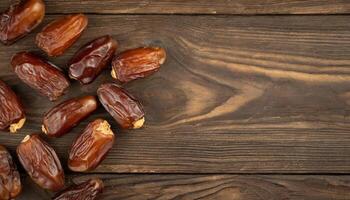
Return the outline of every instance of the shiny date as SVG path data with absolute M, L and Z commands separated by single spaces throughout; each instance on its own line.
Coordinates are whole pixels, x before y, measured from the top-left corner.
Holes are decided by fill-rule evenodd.
M 32 88 L 38 91 L 42 94 L 46 96 L 52 101 L 56 100 L 66 91 L 70 84 L 68 80 L 58 67 L 50 63 L 45 61 L 41 58 L 31 53 L 27 52 L 21 52 L 13 56 L 11 63 L 16 74 L 21 80 Z
M 74 43 L 80 36 L 82 34 L 88 23 L 88 19 L 85 15 L 81 14 L 77 14 L 73 15 L 68 15 L 55 20 L 43 28 L 41 32 L 37 34 L 36 38 L 36 42 L 37 46 L 47 53 L 50 56 L 58 56 L 63 54 L 68 48 L 74 44 Z
M 18 1 L 9 7 L 5 12 L 0 15 L 0 41 L 3 43 L 8 45 L 13 43 L 26 35 L 39 25 L 42 21 L 44 17 L 45 13 L 45 3 L 41 0 L 22 0 Z
M 138 48 L 126 51 L 115 57 L 112 62 L 112 70 L 111 74 L 113 78 L 121 82 L 128 82 L 139 78 L 143 78 L 148 76 L 154 73 L 159 70 L 161 64 L 165 62 L 166 58 L 166 54 L 164 48 L 154 47 L 144 47 L 142 48 Z
M 101 103 L 104 107 L 119 124 L 123 128 L 134 129 L 141 128 L 143 125 L 145 120 L 144 115 L 145 115 L 143 109 L 142 105 L 130 94 L 125 90 L 118 86 L 117 84 L 108 83 L 100 86 L 97 91 L 98 97 Z
M 53 191 L 58 191 L 64 187 L 64 172 L 61 165 L 60 161 L 53 148 L 48 145 L 44 140 L 42 140 L 38 134 L 34 134 L 30 135 L 27 135 L 22 141 L 17 148 L 17 154 L 20 162 L 31 178 L 36 183 L 41 187 Z
M 69 65 L 69 74 L 70 78 L 77 80 L 82 84 L 88 84 L 95 80 L 96 77 L 100 74 L 103 69 L 105 69 L 110 62 L 117 48 L 117 43 L 111 36 L 107 35 L 108 36 L 103 36 L 96 39 L 83 46 L 73 57 L 70 61 L 68 65 Z
M 5 200 L 13 199 L 14 198 L 20 194 L 22 188 L 20 179 L 20 175 L 15 164 L 12 159 L 12 157 L 5 147 L 1 145 L 0 146 L 0 195 L 0 199 Z
M 43 120 L 42 131 L 47 135 L 51 137 L 59 137 L 65 134 L 85 118 L 89 116 L 92 112 L 96 110 L 98 104 L 96 98 L 93 96 L 84 96 L 86 97 L 75 98 L 65 101 L 59 104 L 46 113 Z
M 12 89 L 10 87 L 0 80 L 0 130 L 8 130 L 13 133 L 22 128 L 26 120 L 26 119 L 23 107 L 19 99 Z
M 75 185 L 75 184 L 71 186 L 56 194 L 53 198 L 53 200 L 96 200 L 99 194 L 103 192 L 104 185 L 102 180 L 97 178 L 93 178 L 85 182 Z
M 72 171 L 81 172 L 90 171 L 96 168 L 101 162 L 112 147 L 114 142 L 115 135 L 112 131 L 108 122 L 102 119 L 97 119 L 87 125 L 83 131 L 81 135 L 76 138 L 72 145 L 69 155 L 68 166 Z

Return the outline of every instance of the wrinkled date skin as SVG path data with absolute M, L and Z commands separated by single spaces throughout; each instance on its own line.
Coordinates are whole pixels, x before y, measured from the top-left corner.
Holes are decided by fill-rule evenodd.
M 53 197 L 53 200 L 96 200 L 99 194 L 103 192 L 104 185 L 102 180 L 97 178 L 95 178 L 79 184 L 77 185 L 73 185 L 60 192 Z
M 142 127 L 145 121 L 143 108 L 141 104 L 131 95 L 125 90 L 118 86 L 117 84 L 108 83 L 100 86 L 97 91 L 98 97 L 101 103 L 104 107 L 119 124 L 122 128 L 129 129 L 137 129 Z
M 73 57 L 70 61 L 68 65 L 69 65 L 69 74 L 70 78 L 77 80 L 82 84 L 88 84 L 94 81 L 96 77 L 100 74 L 103 69 L 105 69 L 110 62 L 117 48 L 117 43 L 111 36 L 107 35 L 108 36 L 103 36 L 96 39 L 87 44 L 80 49 Z
M 44 140 L 42 140 L 38 134 L 34 134 L 30 135 L 27 135 L 22 141 L 17 148 L 17 153 L 19 160 L 23 167 L 27 172 L 34 182 L 44 189 L 54 191 L 58 191 L 64 187 L 64 172 L 61 165 L 60 161 L 55 152 L 53 148 L 48 145 Z
M 115 57 L 112 62 L 112 70 L 111 74 L 113 78 L 123 83 L 131 81 L 139 78 L 143 78 L 148 76 L 154 73 L 159 70 L 161 64 L 165 63 L 166 57 L 166 53 L 163 48 L 155 47 L 141 47 L 143 48 L 138 48 L 126 51 Z
M 0 198 L 1 200 L 5 200 L 12 199 L 20 194 L 22 188 L 21 186 L 20 175 L 15 164 L 12 159 L 11 155 L 10 154 L 5 147 L 0 145 Z
M 95 111 L 98 105 L 96 98 L 93 96 L 86 96 L 84 97 L 71 99 L 63 102 L 54 107 L 49 111 L 45 115 L 43 120 L 42 131 L 46 134 L 51 137 L 59 137 L 65 134 L 78 124 L 81 121 L 90 115 L 94 111 Z
M 58 56 L 63 54 L 69 47 L 73 45 L 76 40 L 80 37 L 86 27 L 88 23 L 88 19 L 85 15 L 81 14 L 76 14 L 74 15 L 68 15 L 55 20 L 43 28 L 41 32 L 37 34 L 36 39 L 36 45 L 44 51 L 50 56 Z
M 58 99 L 58 97 L 62 96 L 67 89 L 70 85 L 69 81 L 58 67 L 50 63 L 45 61 L 39 57 L 31 53 L 27 52 L 21 52 L 13 56 L 11 63 L 16 74 L 21 80 L 32 88 L 38 91 L 42 94 L 48 97 L 50 101 L 54 101 Z
M 112 131 L 108 122 L 102 119 L 97 119 L 90 123 L 89 123 L 80 136 L 78 136 L 72 145 L 69 155 L 68 166 L 72 171 L 81 172 L 90 171 L 96 168 L 101 162 L 105 157 L 113 145 L 115 137 Z
M 8 45 L 13 43 L 26 35 L 38 26 L 42 21 L 45 15 L 45 3 L 41 0 L 21 0 L 10 6 L 9 9 L 0 15 L 0 41 L 5 44 Z
M 8 130 L 13 133 L 20 129 L 24 124 L 26 120 L 25 113 L 22 105 L 19 99 L 12 89 L 3 82 L 0 79 L 0 130 Z

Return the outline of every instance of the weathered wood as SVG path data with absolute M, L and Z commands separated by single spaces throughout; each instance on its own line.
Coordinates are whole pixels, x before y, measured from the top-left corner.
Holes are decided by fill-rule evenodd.
M 167 49 L 168 59 L 160 72 L 148 78 L 125 85 L 144 105 L 146 112 L 146 127 L 140 130 L 121 131 L 105 111 L 101 108 L 92 116 L 62 138 L 48 140 L 57 150 L 64 162 L 72 140 L 84 127 L 91 120 L 97 117 L 104 117 L 111 122 L 117 135 L 117 142 L 107 158 L 96 171 L 100 172 L 213 173 L 285 173 L 350 173 L 350 121 L 349 117 L 350 101 L 350 24 L 348 16 L 198 16 L 139 16 L 135 15 L 127 16 L 91 15 L 88 29 L 80 40 L 62 57 L 50 59 L 62 67 L 80 45 L 100 35 L 111 34 L 119 41 L 119 52 L 126 49 L 146 45 L 160 45 Z M 20 140 L 27 134 L 40 131 L 41 121 L 44 112 L 57 103 L 52 103 L 20 82 L 10 69 L 9 60 L 13 54 L 22 50 L 38 50 L 34 45 L 34 33 L 12 46 L 0 46 L 0 78 L 10 84 L 23 100 L 28 114 L 28 122 L 23 130 L 16 134 L 0 133 L 0 143 L 7 145 L 13 151 Z M 108 70 L 91 85 L 81 87 L 75 82 L 67 95 L 61 100 L 85 94 L 94 94 L 98 85 L 111 80 Z M 50 15 L 44 24 L 53 19 Z
M 92 13 L 115 14 L 200 14 L 346 14 L 350 13 L 350 2 L 346 0 L 277 0 L 221 0 L 144 0 L 143 1 L 137 0 L 120 1 L 120 0 L 83 0 L 45 0 L 47 7 L 47 13 Z M 0 6 L 0 10 L 4 10 L 9 4 L 10 0 L 2 0 Z
M 282 199 L 295 200 L 305 199 L 310 200 L 344 200 L 349 199 L 350 187 L 350 176 L 255 176 L 246 175 L 242 176 L 228 175 L 91 175 L 94 177 L 101 177 L 104 181 L 106 187 L 104 192 L 99 199 L 104 200 L 122 200 L 126 199 L 131 200 L 158 199 L 209 199 L 231 200 L 233 199 L 256 200 L 266 199 L 271 200 L 280 200 Z M 27 178 L 25 181 L 26 185 L 23 193 L 18 200 L 43 200 L 50 199 L 51 194 L 44 192 L 38 188 Z M 83 176 L 79 177 L 73 177 L 73 182 L 78 183 L 87 180 L 90 176 Z

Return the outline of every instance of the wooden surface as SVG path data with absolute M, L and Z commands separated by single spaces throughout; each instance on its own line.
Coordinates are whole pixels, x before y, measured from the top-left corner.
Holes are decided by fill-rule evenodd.
M 214 0 L 216 1 L 210 0 L 83 0 L 46 0 L 48 13 L 90 13 L 119 14 L 133 13 L 138 14 L 346 14 L 350 13 L 350 2 L 347 0 Z M 0 4 L 0 10 L 7 8 L 9 2 L 16 0 L 0 0 L 4 2 Z
M 100 199 L 109 200 L 115 200 L 164 199 L 176 199 L 180 200 L 197 199 L 210 200 L 214 199 L 221 200 L 225 199 L 232 200 L 262 199 L 275 200 L 298 200 L 302 199 L 315 200 L 344 200 L 349 199 L 350 181 L 350 176 L 284 176 L 278 175 L 260 176 L 244 175 L 246 176 L 226 175 L 113 175 L 104 175 L 78 176 L 70 176 L 69 180 L 75 183 L 79 183 L 93 177 L 99 177 L 103 179 L 105 186 L 105 190 Z M 44 191 L 33 184 L 28 177 L 23 179 L 27 186 L 23 192 L 24 195 L 17 200 L 40 199 L 50 199 L 52 194 Z
M 160 45 L 167 49 L 168 59 L 160 72 L 148 78 L 125 85 L 143 104 L 147 113 L 145 126 L 142 130 L 122 131 L 102 107 L 73 131 L 62 138 L 48 140 L 57 150 L 61 158 L 65 159 L 71 142 L 89 121 L 99 116 L 108 119 L 112 124 L 117 136 L 117 143 L 97 172 L 214 173 L 350 173 L 350 127 L 349 123 L 350 95 L 350 70 L 348 66 L 350 55 L 350 22 L 347 16 L 269 16 L 243 17 L 211 16 L 102 16 L 90 16 L 90 24 L 88 30 L 72 49 L 63 56 L 51 61 L 63 67 L 78 46 L 102 34 L 112 34 L 119 42 L 119 51 L 129 48 L 147 45 Z M 91 85 L 80 87 L 76 81 L 66 96 L 55 103 L 51 103 L 25 85 L 13 74 L 9 61 L 14 53 L 23 50 L 37 50 L 34 45 L 34 33 L 25 39 L 10 47 L 1 47 L 0 61 L 2 70 L 1 78 L 13 87 L 23 100 L 28 114 L 28 123 L 17 135 L 0 134 L 0 142 L 6 141 L 7 146 L 14 150 L 19 141 L 27 134 L 39 131 L 43 114 L 54 105 L 65 99 L 86 94 L 95 94 L 97 88 L 101 83 L 111 81 L 108 70 Z M 45 22 L 56 17 L 50 15 Z
M 14 74 L 10 65 L 12 55 L 22 50 L 34 51 L 45 56 L 34 44 L 34 36 L 46 23 L 62 15 L 58 13 L 88 12 L 89 22 L 88 29 L 73 47 L 61 57 L 48 59 L 65 70 L 67 61 L 81 45 L 101 35 L 110 34 L 119 42 L 118 52 L 140 46 L 162 46 L 167 50 L 168 59 L 159 72 L 149 78 L 138 80 L 124 86 L 143 103 L 146 111 L 146 123 L 144 129 L 128 131 L 121 130 L 102 107 L 70 133 L 59 139 L 45 138 L 56 150 L 65 168 L 68 151 L 72 141 L 89 122 L 97 117 L 103 117 L 110 122 L 117 136 L 116 144 L 101 165 L 90 175 L 105 178 L 107 187 L 102 199 L 284 199 L 350 199 L 350 144 L 350 15 L 272 15 L 277 14 L 347 14 L 350 7 L 350 1 L 315 0 L 311 1 L 296 0 L 232 1 L 157 1 L 80 1 L 46 0 L 48 13 L 43 24 L 32 33 L 12 46 L 0 46 L 0 78 L 10 85 L 24 102 L 28 118 L 24 128 L 18 134 L 0 133 L 0 143 L 6 145 L 15 157 L 15 148 L 25 135 L 39 131 L 43 114 L 53 106 L 66 99 L 87 94 L 95 94 L 99 84 L 112 81 L 107 69 L 93 84 L 82 87 L 74 81 L 68 93 L 53 104 L 22 83 Z M 28 179 L 24 178 L 25 190 L 20 199 L 49 199 L 51 194 L 41 190 Z M 67 170 L 67 180 L 81 181 L 87 179 L 89 175 L 75 174 Z M 8 6 L 10 1 L 0 0 L 0 11 Z

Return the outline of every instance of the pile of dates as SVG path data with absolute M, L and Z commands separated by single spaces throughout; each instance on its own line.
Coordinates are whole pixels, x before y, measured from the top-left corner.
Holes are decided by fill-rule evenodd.
M 142 127 L 145 121 L 145 114 L 140 102 L 117 83 L 123 83 L 148 76 L 159 70 L 160 66 L 165 62 L 166 56 L 165 49 L 158 47 L 142 47 L 125 51 L 116 55 L 118 44 L 110 35 L 98 37 L 80 48 L 68 62 L 68 77 L 63 70 L 39 56 L 29 52 L 19 52 L 13 56 L 10 62 L 14 72 L 22 82 L 50 100 L 54 102 L 67 92 L 71 84 L 69 78 L 76 80 L 83 85 L 92 83 L 101 72 L 111 66 L 111 76 L 116 79 L 116 83 L 107 83 L 100 85 L 96 92 L 97 96 L 82 96 L 59 103 L 44 114 L 42 122 L 42 133 L 35 133 L 25 136 L 16 149 L 18 159 L 23 167 L 34 182 L 44 189 L 58 192 L 52 199 L 81 200 L 96 199 L 103 188 L 103 183 L 99 178 L 89 180 L 78 185 L 65 186 L 65 177 L 61 162 L 54 149 L 42 139 L 43 135 L 54 138 L 61 137 L 66 134 L 74 127 L 96 110 L 100 103 L 123 129 L 137 129 Z M 104 119 L 99 118 L 90 122 L 77 138 L 72 143 L 68 158 L 68 168 L 75 172 L 85 172 L 93 170 L 99 165 L 113 146 L 115 136 L 108 122 Z M 0 15 L 0 41 L 6 45 L 11 45 L 31 32 L 43 21 L 45 14 L 45 3 L 41 0 L 22 0 L 15 3 Z M 49 56 L 60 56 L 78 40 L 88 25 L 88 18 L 83 14 L 74 14 L 57 18 L 45 26 L 36 36 L 36 45 Z M 26 123 L 26 114 L 20 99 L 12 89 L 4 82 L 0 80 L 0 130 L 15 132 L 19 131 Z M 19 173 L 11 156 L 4 146 L 0 146 L 0 199 L 12 199 L 19 195 L 22 187 Z

